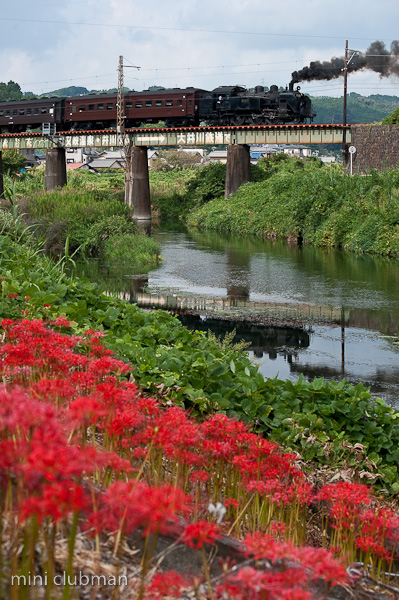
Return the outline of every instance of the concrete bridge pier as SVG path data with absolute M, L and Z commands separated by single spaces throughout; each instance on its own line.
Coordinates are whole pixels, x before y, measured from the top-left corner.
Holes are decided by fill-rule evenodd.
M 0 198 L 2 198 L 4 193 L 3 174 L 2 157 L 2 153 L 0 150 Z
M 236 192 L 240 186 L 247 182 L 251 181 L 250 158 L 250 150 L 248 145 L 244 144 L 229 144 L 227 148 L 226 180 L 225 185 L 225 199 Z
M 140 222 L 147 222 L 151 220 L 151 213 L 150 192 L 148 166 L 147 151 L 147 146 L 135 146 L 132 148 L 131 167 L 131 172 L 126 172 L 125 189 L 125 200 L 129 205 L 133 207 L 133 218 Z
M 45 182 L 45 191 L 53 191 L 57 188 L 64 187 L 67 183 L 66 166 L 65 149 L 63 148 L 48 148 L 46 152 Z

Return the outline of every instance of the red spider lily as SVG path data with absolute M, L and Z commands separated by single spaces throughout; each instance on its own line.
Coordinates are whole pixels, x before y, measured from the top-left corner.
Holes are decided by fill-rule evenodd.
M 227 508 L 231 507 L 233 508 L 237 508 L 239 505 L 239 501 L 233 498 L 225 498 L 223 502 L 224 506 Z
M 48 379 L 44 377 L 38 381 L 33 383 L 30 388 L 31 392 L 31 395 L 39 400 L 47 402 L 54 402 L 57 406 L 60 401 L 65 401 L 75 396 L 76 390 L 72 384 L 64 379 Z
M 199 470 L 197 471 L 193 471 L 190 475 L 190 480 L 192 483 L 201 482 L 207 482 L 209 478 L 209 474 L 205 471 L 203 470 Z
M 131 369 L 130 365 L 123 362 L 123 361 L 112 358 L 109 356 L 103 356 L 98 359 L 94 359 L 90 361 L 88 372 L 94 374 L 99 378 L 104 375 L 107 375 L 113 372 L 119 374 L 128 373 Z
M 308 582 L 303 572 L 299 573 L 297 569 L 287 568 L 283 572 L 261 571 L 251 567 L 244 567 L 235 574 L 229 576 L 225 582 L 217 587 L 217 595 L 218 599 L 228 598 L 232 600 L 266 600 L 309 600 L 314 597 L 306 588 Z
M 154 576 L 149 587 L 148 587 L 145 598 L 149 600 L 161 600 L 167 597 L 179 598 L 181 595 L 181 590 L 188 587 L 191 583 L 185 578 L 184 578 L 179 574 L 174 571 L 168 571 L 164 573 L 159 573 Z
M 183 543 L 195 549 L 199 549 L 203 547 L 204 544 L 211 544 L 220 538 L 220 531 L 216 524 L 204 520 L 200 520 L 186 526 L 183 534 L 181 540 Z
M 142 482 L 116 482 L 110 485 L 102 496 L 98 514 L 96 518 L 98 527 L 110 531 L 116 531 L 120 529 L 127 533 L 139 528 L 143 529 L 143 534 L 154 533 L 167 533 L 174 530 L 179 515 L 187 514 L 190 500 L 181 490 L 168 485 L 157 487 L 151 487 Z
M 81 396 L 72 401 L 69 405 L 69 415 L 75 427 L 79 425 L 86 427 L 90 424 L 98 423 L 99 419 L 107 414 L 107 410 L 103 405 L 96 397 L 88 396 Z
M 62 483 L 56 482 L 50 484 L 43 487 L 41 495 L 30 497 L 23 502 L 19 508 L 19 518 L 22 522 L 34 515 L 38 520 L 41 524 L 45 518 L 50 517 L 53 522 L 57 522 L 67 517 L 69 514 L 83 511 L 90 507 L 90 499 L 81 486 L 72 481 L 63 481 Z

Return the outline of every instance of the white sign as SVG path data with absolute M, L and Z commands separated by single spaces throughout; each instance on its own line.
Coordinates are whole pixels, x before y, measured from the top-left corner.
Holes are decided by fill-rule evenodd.
M 349 153 L 354 154 L 356 152 L 356 148 L 354 146 L 350 146 L 349 149 Z

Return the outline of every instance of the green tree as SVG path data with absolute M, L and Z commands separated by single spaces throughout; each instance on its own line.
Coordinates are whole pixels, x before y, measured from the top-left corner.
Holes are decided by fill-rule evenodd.
M 399 123 L 399 105 L 393 112 L 393 113 L 385 118 L 382 122 L 383 124 L 394 125 L 396 124 L 397 126 Z
M 182 150 L 174 149 L 168 150 L 160 150 L 157 159 L 154 160 L 152 167 L 153 171 L 167 172 L 173 170 L 181 170 L 191 168 L 197 165 L 201 162 L 201 158 L 198 154 L 188 153 Z
M 3 172 L 12 175 L 20 172 L 21 169 L 25 166 L 26 158 L 22 153 L 15 149 L 3 149 L 2 154 Z
M 0 101 L 13 101 L 20 100 L 23 96 L 20 86 L 16 83 L 11 80 L 7 83 L 0 82 Z

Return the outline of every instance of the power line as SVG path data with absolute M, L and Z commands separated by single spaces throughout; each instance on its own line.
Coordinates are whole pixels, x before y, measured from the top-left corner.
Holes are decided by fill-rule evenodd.
M 312 35 L 306 34 L 273 33 L 267 32 L 245 31 L 218 30 L 206 29 L 181 28 L 173 27 L 160 27 L 122 24 L 96 23 L 85 22 L 63 21 L 35 19 L 12 18 L 4 17 L 0 17 L 1 21 L 11 21 L 37 23 L 64 25 L 75 25 L 95 27 L 133 29 L 163 31 L 176 31 L 192 33 L 207 33 L 233 35 L 247 35 L 271 37 L 307 38 L 322 39 L 332 39 L 343 40 L 345 36 Z M 372 38 L 357 37 L 349 36 L 353 40 L 371 40 Z

